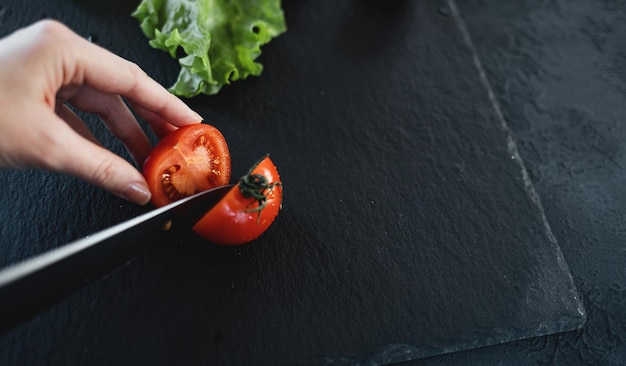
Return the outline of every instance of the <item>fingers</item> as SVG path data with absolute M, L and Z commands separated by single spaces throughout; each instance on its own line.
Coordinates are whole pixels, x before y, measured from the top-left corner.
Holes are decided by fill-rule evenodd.
M 90 141 L 95 144 L 100 145 L 100 143 L 85 124 L 82 119 L 78 116 L 68 107 L 64 103 L 59 103 L 55 111 L 58 116 L 62 119 L 75 131 L 84 138 Z
M 150 200 L 150 193 L 143 177 L 130 163 L 101 146 L 76 114 L 62 103 L 67 101 L 77 108 L 98 115 L 112 132 L 122 141 L 138 165 L 143 162 L 151 150 L 150 143 L 122 98 L 129 102 L 141 118 L 145 119 L 160 137 L 181 126 L 202 122 L 202 118 L 179 99 L 149 77 L 136 65 L 82 38 L 60 23 L 47 20 L 15 33 L 4 41 L 0 56 L 5 71 L 0 74 L 0 81 L 7 91 L 0 98 L 3 114 L 0 120 L 3 132 L 0 136 L 0 165 L 21 167 L 32 166 L 69 173 L 133 202 L 144 204 Z
M 50 21 L 44 25 L 50 27 L 56 32 L 64 33 L 64 37 L 58 37 L 67 46 L 62 48 L 64 52 L 64 70 L 67 74 L 64 79 L 64 85 L 79 85 L 86 84 L 105 93 L 121 95 L 130 101 L 135 105 L 156 115 L 175 126 L 180 126 L 202 122 L 202 118 L 177 97 L 172 94 L 145 73 L 139 66 L 112 53 L 105 49 L 87 41 L 59 23 Z M 64 30 L 58 30 L 58 28 L 63 26 Z M 56 43 L 54 47 L 60 47 Z
M 113 134 L 121 140 L 137 165 L 141 166 L 151 151 L 151 146 L 150 142 L 133 115 L 120 96 L 103 93 L 88 86 L 82 86 L 68 101 L 70 104 L 79 109 L 89 113 L 93 113 L 99 116 Z
M 77 70 L 72 75 L 68 75 L 66 83 L 70 85 L 83 84 L 89 85 L 93 89 L 109 94 L 114 94 L 123 96 L 133 108 L 138 115 L 148 123 L 158 137 L 161 138 L 182 126 L 202 122 L 202 117 L 146 74 L 139 66 L 87 41 L 71 32 L 73 57 L 69 58 L 70 70 Z M 134 140 L 138 135 L 135 129 L 135 123 L 124 128 L 122 124 L 113 122 L 113 115 L 104 123 L 119 137 L 128 135 L 128 140 L 123 140 L 137 164 L 141 164 L 147 156 L 145 148 L 147 140 L 142 141 Z M 73 104 L 79 108 L 85 109 L 77 105 L 73 99 Z
M 141 107 L 130 102 L 133 109 L 141 118 L 149 124 L 151 128 L 160 139 L 179 128 L 164 120 L 155 113 Z
M 24 49 L 23 42 L 33 45 L 31 50 L 23 55 L 24 62 L 30 62 L 28 67 L 43 72 L 45 83 L 29 90 L 43 89 L 56 94 L 59 88 L 68 89 L 78 86 L 87 85 L 106 94 L 120 95 L 137 107 L 159 117 L 158 129 L 171 129 L 171 127 L 162 127 L 163 122 L 177 127 L 201 122 L 202 118 L 182 101 L 150 77 L 137 65 L 116 55 L 105 49 L 88 41 L 57 21 L 44 20 L 20 31 L 20 37 L 13 37 L 9 45 L 16 49 L 8 54 L 13 54 Z M 49 94 L 43 97 L 48 102 Z M 61 98 L 66 97 L 62 92 Z
M 59 170 L 78 177 L 115 195 L 138 204 L 143 205 L 150 201 L 151 194 L 143 176 L 131 165 L 125 160 L 109 151 L 90 142 L 84 139 L 75 141 L 76 149 L 73 154 L 69 154 L 58 161 L 65 162 Z M 63 153 L 68 153 L 68 150 L 64 150 Z
M 12 128 L 8 131 L 11 137 L 11 143 L 18 146 L 26 144 L 29 149 L 10 148 L 13 154 L 14 165 L 22 167 L 37 167 L 71 174 L 127 200 L 140 204 L 145 204 L 150 201 L 151 194 L 141 173 L 128 162 L 100 145 L 79 117 L 66 106 L 59 104 L 55 114 L 45 107 L 33 108 L 28 111 L 24 124 L 20 129 Z
M 150 201 L 151 194 L 141 173 L 125 160 L 106 149 L 84 138 L 69 126 L 56 115 L 51 115 L 50 128 L 38 132 L 28 140 L 47 142 L 45 149 L 38 154 L 29 155 L 29 164 L 35 166 L 71 174 L 108 191 L 115 195 L 139 204 L 145 204 Z

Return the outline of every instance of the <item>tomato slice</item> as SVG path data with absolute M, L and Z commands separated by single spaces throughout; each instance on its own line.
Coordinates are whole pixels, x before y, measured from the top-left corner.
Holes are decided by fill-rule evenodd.
M 152 194 L 152 202 L 155 206 L 160 207 L 180 199 L 202 191 L 229 183 L 231 175 L 231 163 L 229 151 L 224 137 L 218 129 L 208 124 L 196 124 L 182 127 L 166 136 L 156 145 L 143 165 L 143 173 Z
M 217 244 L 230 245 L 238 245 L 247 243 L 259 237 L 273 223 L 281 208 L 282 202 L 283 187 L 276 167 L 267 155 L 252 167 L 248 173 L 208 212 L 193 226 L 193 231 L 207 240 Z

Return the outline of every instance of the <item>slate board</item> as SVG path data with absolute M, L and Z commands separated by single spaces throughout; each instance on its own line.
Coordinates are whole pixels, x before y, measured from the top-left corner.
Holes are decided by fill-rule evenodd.
M 190 235 L 172 243 L 155 243 L 155 248 L 0 338 L 0 364 L 358 364 L 384 364 L 579 328 L 586 317 L 557 243 L 550 236 L 540 208 L 529 194 L 533 188 L 525 181 L 519 159 L 511 155 L 508 132 L 503 129 L 473 64 L 472 54 L 449 12 L 440 11 L 441 1 L 284 1 L 289 31 L 263 49 L 264 75 L 226 87 L 218 96 L 193 98 L 189 103 L 224 133 L 231 148 L 234 173 L 243 174 L 252 163 L 268 151 L 279 167 L 285 188 L 284 209 L 273 227 L 253 245 L 231 248 L 209 245 Z M 3 172 L 2 179 L 11 183 L 2 190 L 1 263 L 5 265 L 88 234 L 148 210 L 124 202 L 68 176 L 38 171 Z M 150 47 L 129 14 L 130 4 L 90 2 L 36 1 L 29 8 L 42 10 L 23 13 L 18 2 L 2 4 L 0 24 L 2 35 L 44 16 L 58 18 L 95 42 L 137 63 L 163 84 L 171 84 L 177 73 L 176 62 Z M 126 157 L 119 143 L 90 115 L 85 118 L 106 146 Z

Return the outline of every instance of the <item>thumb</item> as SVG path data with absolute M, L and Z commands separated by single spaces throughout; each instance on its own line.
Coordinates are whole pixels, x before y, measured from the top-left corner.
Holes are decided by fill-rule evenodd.
M 138 170 L 125 160 L 109 151 L 85 140 L 85 145 L 91 145 L 89 149 L 86 147 L 80 150 L 78 156 L 72 158 L 73 162 L 62 171 L 74 175 L 117 196 L 141 205 L 147 204 L 151 198 L 151 194 L 144 178 Z
M 144 178 L 138 170 L 126 160 L 106 149 L 86 139 L 62 122 L 58 127 L 56 136 L 48 147 L 47 156 L 43 163 L 44 167 L 76 176 L 117 196 L 142 205 L 147 204 L 151 198 L 151 194 Z

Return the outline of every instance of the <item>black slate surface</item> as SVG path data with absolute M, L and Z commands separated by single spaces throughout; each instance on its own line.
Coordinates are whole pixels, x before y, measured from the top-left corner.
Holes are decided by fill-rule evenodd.
M 457 2 L 504 113 L 514 134 L 530 176 L 539 195 L 554 234 L 558 240 L 588 312 L 587 322 L 581 330 L 431 358 L 417 363 L 421 365 L 619 365 L 626 364 L 626 232 L 626 143 L 626 47 L 626 2 L 622 0 L 588 1 L 493 1 L 472 0 Z
M 289 32 L 264 48 L 262 77 L 228 86 L 218 96 L 194 98 L 190 103 L 225 134 L 231 148 L 235 172 L 243 172 L 260 156 L 269 151 L 278 165 L 285 185 L 284 209 L 275 225 L 255 244 L 232 249 L 208 245 L 190 236 L 145 254 L 10 333 L 0 337 L 0 364 L 169 364 L 176 362 L 199 364 L 389 363 L 573 329 L 581 326 L 585 316 L 567 267 L 535 198 L 533 184 L 526 178 L 509 131 L 502 123 L 473 62 L 475 54 L 445 3 L 396 1 L 341 2 L 285 1 Z M 126 203 L 77 180 L 50 172 L 1 172 L 10 185 L 0 195 L 4 225 L 0 227 L 4 265 L 116 223 L 146 210 Z M 58 18 L 101 45 L 136 62 L 165 85 L 172 82 L 177 72 L 175 62 L 146 44 L 126 4 L 48 1 L 31 6 L 38 11 L 24 12 L 18 2 L 2 4 L 2 35 L 44 16 Z M 124 155 L 120 146 L 92 117 L 86 117 L 106 146 Z

